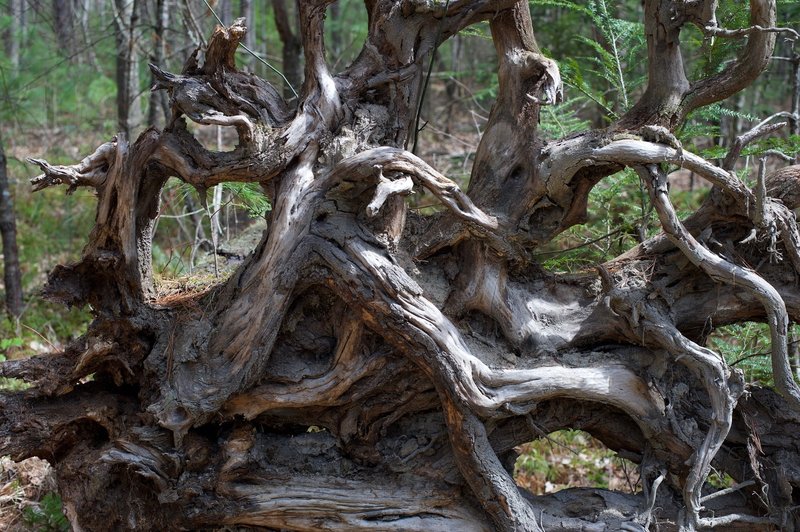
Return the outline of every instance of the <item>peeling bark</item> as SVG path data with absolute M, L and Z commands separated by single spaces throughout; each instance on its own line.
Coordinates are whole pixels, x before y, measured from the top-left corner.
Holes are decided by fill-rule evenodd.
M 646 2 L 651 81 L 641 100 L 617 125 L 545 144 L 537 134 L 539 111 L 562 97 L 558 66 L 539 51 L 526 1 L 455 0 L 448 3 L 368 1 L 369 34 L 359 57 L 340 73 L 332 74 L 325 60 L 322 28 L 329 0 L 300 2 L 298 35 L 292 34 L 304 55 L 304 76 L 297 100 L 287 101 L 268 82 L 237 69 L 234 52 L 247 33 L 243 19 L 215 30 L 207 46 L 191 57 L 179 75 L 151 65 L 156 89 L 169 96 L 171 116 L 164 130 L 148 129 L 132 144 L 121 133 L 76 165 L 58 166 L 31 159 L 44 170 L 32 186 L 93 187 L 98 199 L 96 223 L 80 261 L 52 271 L 44 295 L 71 305 L 90 305 L 95 317 L 86 334 L 59 353 L 0 364 L 0 376 L 25 379 L 32 388 L 0 398 L 0 451 L 17 459 L 39 455 L 55 465 L 68 514 L 77 530 L 194 529 L 234 526 L 295 530 L 691 530 L 715 527 L 733 530 L 794 529 L 798 523 L 800 395 L 788 369 L 786 327 L 800 318 L 800 297 L 796 284 L 800 239 L 793 213 L 800 197 L 797 166 L 777 170 L 752 191 L 733 174 L 677 146 L 670 132 L 690 110 L 747 86 L 762 68 L 753 58 L 772 48 L 773 36 L 751 33 L 743 58 L 714 80 L 686 83 L 677 35 L 684 24 L 712 25 L 715 3 Z M 153 285 L 150 246 L 161 186 L 172 176 L 201 191 L 227 181 L 260 182 L 274 207 L 263 239 L 231 277 L 201 293 L 159 299 Z M 411 135 L 428 54 L 463 27 L 489 20 L 499 59 L 499 90 L 466 191 L 404 148 Z M 665 232 L 591 271 L 569 276 L 548 272 L 533 261 L 531 251 L 584 219 L 589 193 L 599 181 L 626 166 L 637 169 L 650 192 Z M 560 428 L 582 428 L 640 466 L 644 492 L 626 495 L 595 488 L 535 497 L 516 486 L 509 468 L 518 445 Z M 776 391 L 744 386 L 741 374 L 703 343 L 713 328 L 752 319 L 770 323 Z M 676 219 L 661 167 L 671 164 L 689 169 L 715 186 L 703 206 L 686 220 Z M 240 143 L 229 153 L 208 152 L 189 132 L 186 121 L 235 127 Z M 442 212 L 430 218 L 406 211 L 405 195 L 426 188 L 441 204 Z M 734 477 L 737 490 L 715 490 L 706 481 L 711 466 Z M 775 4 L 752 0 L 753 23 L 772 21 Z M 750 268 L 778 250 L 789 258 Z M 760 237 L 725 252 L 753 232 Z

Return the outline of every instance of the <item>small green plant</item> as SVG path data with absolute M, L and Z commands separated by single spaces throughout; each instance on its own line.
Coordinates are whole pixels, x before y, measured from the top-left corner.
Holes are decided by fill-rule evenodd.
M 588 204 L 587 221 L 584 225 L 572 227 L 558 238 L 537 252 L 536 257 L 541 260 L 544 267 L 552 271 L 571 272 L 597 264 L 623 252 L 639 242 L 652 236 L 660 230 L 648 196 L 635 172 L 627 169 L 606 179 L 590 192 Z
M 0 361 L 5 360 L 5 354 L 9 349 L 14 348 L 18 348 L 22 346 L 23 342 L 22 338 L 18 337 L 8 338 L 0 339 Z
M 255 218 L 260 218 L 265 216 L 265 214 L 271 210 L 271 205 L 261 189 L 259 184 L 255 183 L 247 183 L 231 182 L 224 184 L 224 188 L 232 194 L 232 199 L 235 207 L 245 209 L 250 217 Z
M 23 513 L 24 520 L 29 525 L 42 532 L 65 532 L 71 530 L 70 524 L 64 515 L 61 498 L 58 494 L 52 492 L 43 496 L 37 505 L 33 505 L 26 508 Z
M 728 364 L 742 370 L 748 383 L 756 383 L 767 386 L 774 385 L 771 366 L 771 348 L 769 328 L 767 324 L 751 322 L 738 324 L 717 328 L 709 339 L 708 345 L 723 356 Z
M 722 489 L 729 488 L 736 483 L 732 477 L 726 473 L 722 473 L 712 468 L 712 471 L 707 480 L 707 484 L 714 488 L 718 489 Z
M 23 346 L 23 339 L 18 337 L 13 337 L 9 338 L 0 339 L 0 362 L 7 360 L 7 353 L 12 349 L 17 349 Z M 25 382 L 18 379 L 0 378 L 0 391 L 16 391 L 24 389 L 28 386 Z
M 547 54 L 558 58 L 563 82 L 595 103 L 606 121 L 614 121 L 631 106 L 633 92 L 644 84 L 645 74 L 637 58 L 646 46 L 643 24 L 617 18 L 612 12 L 606 0 L 591 0 L 586 5 L 568 0 L 533 0 L 529 3 L 535 9 L 555 9 L 578 17 L 577 23 L 582 24 L 588 19 L 598 39 L 579 34 L 571 41 L 568 50 L 546 50 Z

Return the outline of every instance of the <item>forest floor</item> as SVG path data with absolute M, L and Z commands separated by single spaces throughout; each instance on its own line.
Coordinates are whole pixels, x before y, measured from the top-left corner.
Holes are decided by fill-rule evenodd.
M 63 514 L 61 501 L 56 491 L 57 487 L 54 471 L 46 461 L 36 458 L 31 458 L 17 463 L 3 456 L 0 460 L 0 531 L 45 531 L 50 532 L 70 530 L 69 524 Z

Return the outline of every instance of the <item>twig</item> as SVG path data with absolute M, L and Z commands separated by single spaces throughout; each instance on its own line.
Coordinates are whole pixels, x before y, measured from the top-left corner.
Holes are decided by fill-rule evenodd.
M 20 325 L 34 333 L 46 342 L 53 350 L 58 351 L 58 347 L 55 346 L 52 342 L 39 332 L 33 328 L 23 323 L 20 323 Z
M 188 21 L 195 33 L 195 37 L 199 40 L 202 46 L 206 46 L 205 40 L 198 24 L 194 17 L 194 15 L 189 4 L 188 0 L 184 0 L 184 22 Z
M 741 489 L 755 484 L 755 480 L 749 480 L 734 485 L 728 488 L 723 489 L 710 494 L 700 498 L 700 502 L 703 503 L 716 498 L 732 493 Z
M 651 490 L 648 503 L 648 507 L 643 517 L 645 517 L 645 521 L 643 526 L 645 530 L 649 530 L 652 518 L 652 513 L 655 506 L 658 488 L 665 478 L 665 471 L 661 470 L 659 475 L 654 481 Z
M 766 124 L 771 120 L 781 115 L 777 114 L 772 116 L 761 122 L 747 132 L 737 137 L 733 145 L 722 163 L 722 168 L 728 171 L 732 170 L 742 150 L 745 146 L 758 138 L 769 134 L 787 125 L 787 122 L 781 122 L 773 124 Z
M 732 368 L 741 362 L 746 360 L 760 356 L 770 356 L 771 352 L 762 351 L 757 353 L 752 353 L 740 358 L 729 364 Z M 800 340 L 796 340 L 787 343 L 787 346 L 795 345 L 800 343 Z
M 205 210 L 203 209 L 199 209 L 192 212 L 185 213 L 178 215 L 159 215 L 159 218 L 174 219 L 178 219 L 186 217 L 193 216 L 197 214 L 205 212 Z
M 444 14 L 438 26 L 436 38 L 434 42 L 434 46 L 430 53 L 431 55 L 427 73 L 418 99 L 416 111 L 414 133 L 414 138 L 411 153 L 416 154 L 417 152 L 418 139 L 421 129 L 419 126 L 421 109 L 424 101 L 424 97 L 428 86 L 435 60 L 435 55 L 438 48 L 439 42 L 447 16 L 447 12 L 450 4 L 450 0 L 446 0 L 444 8 Z
M 762 156 L 772 156 L 777 157 L 781 159 L 786 162 L 792 163 L 795 162 L 795 157 L 790 156 L 776 149 L 770 149 L 763 152 Z
M 580 456 L 580 453 L 579 453 L 570 447 L 558 441 L 545 432 L 533 421 L 531 413 L 525 416 L 526 422 L 534 433 L 538 433 L 539 437 L 543 438 L 548 441 L 552 449 L 552 444 L 562 448 L 575 456 Z
M 295 89 L 289 81 L 282 72 L 272 65 L 249 48 L 243 43 L 238 44 L 245 50 L 275 73 L 280 76 L 292 92 L 295 98 L 299 98 L 299 95 Z
M 222 21 L 222 20 L 207 0 L 203 0 L 205 4 L 209 10 L 216 19 L 221 26 L 226 27 L 228 26 Z
M 596 243 L 609 238 L 624 231 L 622 228 L 619 228 L 595 239 L 588 241 L 578 245 L 560 250 L 546 251 L 538 253 L 532 254 L 532 257 L 538 257 L 550 255 L 556 255 L 579 249 Z
M 704 28 L 704 32 L 709 35 L 725 38 L 730 38 L 748 35 L 758 32 L 769 33 L 788 33 L 792 36 L 788 39 L 795 40 L 800 39 L 800 33 L 791 28 L 779 27 L 764 27 L 759 25 L 755 25 L 746 28 L 732 29 L 734 30 L 711 26 L 707 26 Z

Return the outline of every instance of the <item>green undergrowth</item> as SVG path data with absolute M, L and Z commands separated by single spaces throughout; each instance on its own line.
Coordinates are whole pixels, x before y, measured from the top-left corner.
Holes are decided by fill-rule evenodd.
M 27 506 L 23 512 L 24 522 L 38 532 L 66 532 L 72 529 L 63 512 L 62 500 L 58 494 L 51 492 L 44 495 L 38 504 Z
M 8 358 L 17 358 L 62 348 L 64 343 L 83 334 L 91 319 L 88 309 L 67 308 L 60 304 L 44 301 L 40 294 L 50 271 L 58 264 L 69 264 L 78 260 L 93 224 L 96 202 L 91 191 L 78 190 L 74 195 L 66 196 L 62 187 L 48 189 L 33 193 L 28 180 L 39 173 L 37 168 L 22 161 L 25 156 L 43 156 L 32 138 L 30 148 L 18 146 L 9 152 L 8 170 L 14 199 L 17 228 L 17 235 L 23 290 L 23 312 L 17 321 L 3 317 L 0 323 L 0 354 Z M 55 164 L 72 164 L 76 160 L 60 149 L 49 151 L 46 156 Z M 2 341 L 14 340 L 15 344 L 3 346 Z
M 639 493 L 642 488 L 637 464 L 621 457 L 584 431 L 570 429 L 557 431 L 535 441 L 521 445 L 516 449 L 520 453 L 515 463 L 514 476 L 516 483 L 536 495 L 542 495 L 568 488 L 593 487 L 628 493 Z M 732 486 L 735 482 L 730 476 L 712 469 L 707 481 L 710 488 L 720 489 Z
M 514 475 L 517 484 L 538 495 L 554 492 L 565 488 L 580 487 L 595 487 L 633 493 L 641 490 L 637 465 L 620 457 L 586 432 L 575 430 L 562 430 L 550 434 L 546 437 L 522 445 L 517 448 L 520 455 L 516 461 Z
M 535 251 L 534 256 L 548 272 L 573 273 L 590 269 L 625 252 L 640 242 L 660 232 L 660 226 L 647 193 L 633 169 L 627 169 L 606 178 L 592 189 L 589 196 L 586 223 L 572 227 Z M 686 217 L 700 206 L 708 191 L 698 180 L 695 187 L 689 187 L 689 176 L 675 172 L 670 179 L 678 185 L 671 193 L 671 198 L 680 217 Z
M 767 323 L 746 322 L 718 328 L 711 334 L 707 343 L 714 350 L 722 355 L 730 366 L 739 369 L 743 372 L 748 383 L 769 387 L 774 387 L 774 381 L 772 371 L 772 362 L 770 332 Z M 789 333 L 789 346 L 790 362 L 796 382 L 798 379 L 798 368 L 800 364 L 800 325 L 791 325 Z

